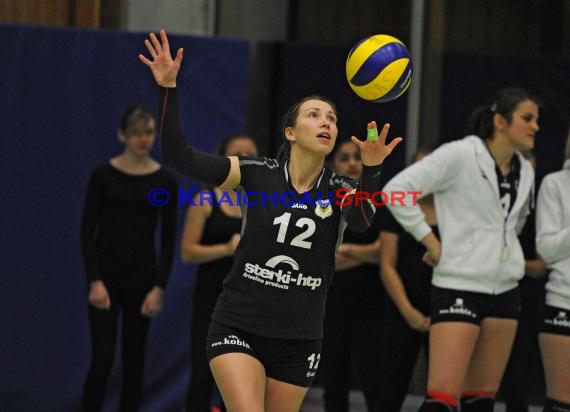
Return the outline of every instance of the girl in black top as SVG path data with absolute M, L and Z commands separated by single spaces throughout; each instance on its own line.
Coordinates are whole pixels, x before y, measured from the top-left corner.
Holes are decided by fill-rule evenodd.
M 427 335 L 430 323 L 430 294 L 432 274 L 432 268 L 421 260 L 427 249 L 408 234 L 386 209 L 383 217 L 380 238 L 382 246 L 380 253 L 381 278 L 387 293 L 390 297 L 384 310 L 383 329 L 381 344 L 381 363 L 382 371 L 378 388 L 376 407 L 376 412 L 396 412 L 401 410 L 420 348 L 423 344 L 426 350 L 428 342 Z M 429 195 L 417 201 L 434 233 L 438 236 L 433 196 Z M 424 148 L 417 153 L 415 160 L 419 161 L 432 151 Z
M 182 260 L 186 263 L 199 263 L 193 301 L 191 335 L 191 373 L 186 405 L 186 412 L 210 412 L 214 381 L 209 369 L 206 351 L 206 338 L 211 316 L 218 297 L 222 290 L 222 283 L 232 267 L 232 258 L 239 242 L 242 223 L 240 208 L 237 204 L 237 193 L 233 191 L 226 191 L 218 187 L 210 186 L 195 196 L 194 205 L 188 209 L 181 250 Z M 255 142 L 247 135 L 233 135 L 223 140 L 217 153 L 221 156 L 230 156 L 245 155 L 255 157 L 257 153 Z M 224 201 L 224 196 L 228 196 L 227 201 Z
M 546 386 L 546 398 L 543 412 L 570 412 L 570 370 L 569 366 L 570 342 L 570 186 L 570 132 L 566 144 L 562 170 L 547 175 L 543 178 L 538 195 L 536 218 L 536 250 L 548 265 L 549 273 L 545 287 L 546 291 L 543 312 L 540 320 L 539 339 Z
M 528 216 L 524 227 L 519 237 L 525 260 L 525 275 L 519 282 L 521 297 L 521 311 L 516 333 L 508 363 L 503 376 L 502 385 L 506 412 L 527 412 L 529 408 L 529 395 L 532 391 L 531 381 L 540 366 L 540 353 L 538 341 L 538 334 L 539 318 L 543 308 L 542 301 L 545 292 L 544 287 L 545 282 L 544 278 L 547 272 L 546 263 L 538 255 L 536 251 L 535 209 L 533 209 Z M 536 170 L 536 159 L 532 151 L 522 151 L 523 156 L 532 164 L 534 170 Z M 540 380 L 542 387 L 544 381 Z
M 123 115 L 119 132 L 119 140 L 126 146 L 124 152 L 94 170 L 89 183 L 83 214 L 81 240 L 87 276 L 90 283 L 89 302 L 89 316 L 92 340 L 92 358 L 84 389 L 82 407 L 83 411 L 99 411 L 103 403 L 106 383 L 114 360 L 118 314 L 122 312 L 123 338 L 122 355 L 124 374 L 120 405 L 120 411 L 137 411 L 142 395 L 145 348 L 149 322 L 161 309 L 164 290 L 171 267 L 174 250 L 177 195 L 177 185 L 175 177 L 149 156 L 155 137 L 155 122 L 151 112 L 137 105 L 128 109 Z M 170 198 L 165 206 L 157 207 L 149 202 L 149 193 L 158 187 L 163 190 L 155 200 Z M 159 218 L 161 222 L 161 244 L 159 261 L 157 265 L 154 241 Z
M 324 325 L 323 350 L 325 411 L 330 412 L 348 412 L 352 371 L 357 378 L 364 395 L 369 410 L 371 411 L 376 397 L 379 374 L 378 360 L 382 310 L 384 295 L 378 274 L 380 215 L 379 211 L 374 217 L 371 227 L 362 233 L 357 233 L 347 228 L 336 256 L 335 273 L 328 292 Z M 362 171 L 362 161 L 358 147 L 347 138 L 337 144 L 331 156 L 331 165 L 336 173 L 358 179 Z
M 384 144 L 390 125 L 385 125 L 378 140 L 361 141 L 353 136 L 352 141 L 360 148 L 364 165 L 360 183 L 334 174 L 324 166 L 325 156 L 331 152 L 338 132 L 336 111 L 329 102 L 321 98 L 309 97 L 294 105 L 285 117 L 284 136 L 290 144 L 290 160 L 281 163 L 274 159 L 238 157 L 225 158 L 204 153 L 187 147 L 179 119 L 176 80 L 184 52 L 180 48 L 172 61 L 165 31 L 161 31 L 161 42 L 152 33 L 145 43 L 153 60 L 138 56 L 151 70 L 161 90 L 162 112 L 161 139 L 165 161 L 185 174 L 226 189 L 240 188 L 249 194 L 242 205 L 244 225 L 232 268 L 227 278 L 213 314 L 208 339 L 210 366 L 228 411 L 294 411 L 298 410 L 317 369 L 320 358 L 320 343 L 327 287 L 334 270 L 335 250 L 340 241 L 345 222 L 354 229 L 363 231 L 370 225 L 375 209 L 371 202 L 357 201 L 356 188 L 372 193 L 380 189 L 377 179 L 381 163 L 402 139 L 396 138 L 388 145 Z M 337 196 L 329 200 L 329 191 Z M 376 129 L 373 121 L 368 128 Z

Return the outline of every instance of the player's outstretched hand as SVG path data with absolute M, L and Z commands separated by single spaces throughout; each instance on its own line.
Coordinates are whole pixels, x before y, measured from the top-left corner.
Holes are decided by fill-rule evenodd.
M 164 30 L 160 30 L 160 42 L 154 33 L 149 33 L 150 40 L 145 38 L 145 44 L 151 56 L 152 60 L 150 60 L 140 53 L 138 58 L 149 67 L 156 81 L 159 86 L 172 88 L 176 86 L 176 80 L 181 64 L 183 57 L 183 49 L 179 48 L 173 61 L 170 51 L 168 39 Z
M 395 138 L 388 144 L 385 143 L 390 125 L 386 122 L 377 140 L 366 139 L 366 141 L 362 141 L 353 135 L 351 138 L 352 142 L 358 146 L 360 150 L 363 164 L 367 166 L 373 166 L 381 164 L 390 154 L 394 149 L 403 139 L 400 137 Z M 367 126 L 369 130 L 369 135 L 371 130 L 375 130 L 377 135 L 376 127 L 376 122 L 372 120 Z

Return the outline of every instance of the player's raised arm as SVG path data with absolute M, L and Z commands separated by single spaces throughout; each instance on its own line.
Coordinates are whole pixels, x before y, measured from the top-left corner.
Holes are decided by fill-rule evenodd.
M 140 53 L 139 59 L 150 69 L 157 84 L 161 87 L 160 98 L 160 139 L 164 163 L 184 174 L 207 183 L 227 188 L 233 188 L 239 184 L 240 180 L 239 162 L 237 157 L 231 157 L 227 158 L 209 154 L 193 149 L 187 145 L 180 118 L 176 81 L 181 65 L 183 57 L 183 48 L 177 50 L 176 57 L 172 59 L 169 43 L 165 30 L 160 30 L 160 41 L 154 33 L 150 33 L 149 39 L 145 39 L 145 44 L 149 52 L 151 60 Z

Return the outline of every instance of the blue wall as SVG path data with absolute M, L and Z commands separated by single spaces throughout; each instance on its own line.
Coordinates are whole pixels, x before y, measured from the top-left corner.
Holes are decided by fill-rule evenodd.
M 158 107 L 158 91 L 148 69 L 138 60 L 137 55 L 146 51 L 143 34 L 14 26 L 0 26 L 0 37 L 4 46 L 0 49 L 0 158 L 2 186 L 2 233 L 0 247 L 2 258 L 0 300 L 0 411 L 69 411 L 78 409 L 80 395 L 90 356 L 90 346 L 87 319 L 87 287 L 79 245 L 79 225 L 87 181 L 92 168 L 123 150 L 115 137 L 121 112 L 129 104 L 142 103 L 154 110 Z M 229 133 L 244 130 L 249 43 L 243 41 L 171 36 L 172 47 L 184 47 L 185 57 L 179 83 L 185 128 L 191 145 L 211 151 L 220 138 Z M 152 324 L 147 361 L 144 410 L 173 410 L 184 398 L 189 370 L 190 306 L 194 268 L 183 266 L 177 254 L 166 297 L 165 310 Z M 109 387 L 110 398 L 105 410 L 114 410 L 120 374 L 114 371 Z M 181 177 L 180 187 L 189 188 L 196 185 Z M 179 227 L 183 224 L 181 207 Z

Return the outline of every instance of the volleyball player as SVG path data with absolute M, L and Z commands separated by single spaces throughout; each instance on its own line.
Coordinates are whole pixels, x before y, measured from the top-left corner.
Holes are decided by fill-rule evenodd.
M 298 410 L 319 365 L 326 292 L 334 267 L 336 249 L 340 242 L 345 223 L 355 231 L 363 231 L 369 226 L 374 214 L 373 203 L 357 200 L 355 192 L 346 193 L 341 202 L 323 200 L 322 195 L 342 189 L 374 192 L 379 189 L 378 177 L 382 163 L 401 140 L 397 138 L 385 145 L 389 125 L 384 125 L 378 141 L 351 139 L 359 147 L 364 167 L 360 182 L 334 174 L 324 165 L 325 157 L 332 150 L 338 133 L 336 109 L 327 100 L 313 96 L 300 100 L 285 115 L 283 133 L 290 150 L 289 160 L 281 163 L 274 159 L 238 157 L 227 158 L 203 153 L 187 147 L 179 118 L 176 79 L 184 53 L 180 48 L 172 60 L 167 37 L 162 30 L 160 42 L 153 33 L 145 42 L 152 61 L 139 54 L 140 59 L 150 68 L 161 91 L 162 109 L 161 142 L 165 162 L 185 174 L 225 189 L 242 188 L 245 192 L 261 194 L 252 202 L 243 206 L 244 223 L 234 262 L 214 311 L 208 337 L 208 352 L 210 366 L 227 408 L 230 412 L 293 411 Z M 321 200 L 315 204 L 308 200 L 318 198 L 321 193 Z M 367 127 L 376 128 L 372 121 Z M 258 204 L 260 195 L 265 202 Z
M 430 287 L 433 269 L 422 261 L 426 248 L 402 228 L 390 213 L 384 213 L 382 221 L 380 238 L 382 246 L 380 253 L 381 278 L 387 293 L 391 299 L 386 302 L 383 317 L 382 337 L 379 347 L 381 351 L 380 361 L 381 367 L 375 412 L 399 412 L 404 402 L 420 348 L 423 344 L 427 356 L 428 344 L 428 333 L 430 322 Z M 432 194 L 419 200 L 419 205 L 433 232 L 438 235 L 435 209 Z M 418 162 L 432 151 L 423 147 L 414 157 Z
M 420 411 L 453 411 L 461 401 L 461 411 L 492 411 L 496 392 L 509 356 L 516 330 L 520 307 L 518 281 L 524 274 L 524 256 L 517 237 L 528 213 L 534 177 L 532 166 L 518 151 L 532 148 L 538 128 L 538 105 L 526 92 L 518 89 L 504 89 L 488 104 L 473 113 L 470 126 L 472 135 L 444 145 L 422 160 L 405 169 L 387 184 L 383 191 L 421 191 L 423 196 L 433 193 L 441 241 L 437 239 L 418 206 L 387 205 L 401 225 L 427 248 L 426 260 L 435 266 L 432 283 L 428 392 Z
M 380 374 L 379 359 L 380 351 L 379 344 L 382 325 L 382 311 L 385 295 L 378 274 L 378 264 L 380 248 L 379 235 L 381 213 L 376 213 L 371 226 L 364 233 L 357 233 L 347 228 L 344 233 L 343 242 L 340 246 L 336 258 L 335 273 L 327 297 L 323 344 L 324 396 L 326 412 L 349 412 L 349 394 L 351 387 L 351 375 L 355 376 L 364 395 L 368 410 L 372 411 L 376 396 Z M 348 138 L 338 141 L 330 156 L 332 169 L 338 174 L 358 179 L 362 171 L 362 160 L 357 146 Z
M 519 282 L 519 288 L 521 296 L 521 309 L 516 333 L 509 360 L 506 367 L 501 384 L 506 412 L 529 412 L 529 396 L 531 389 L 531 381 L 536 366 L 541 365 L 539 344 L 538 339 L 540 316 L 543 308 L 545 277 L 547 270 L 546 264 L 538 255 L 536 250 L 535 209 L 532 209 L 527 219 L 519 238 L 525 259 L 525 275 Z M 528 160 L 536 172 L 536 159 L 532 151 L 522 151 L 523 156 Z
M 570 134 L 566 146 L 565 154 L 566 160 L 561 171 L 547 175 L 543 180 L 540 188 L 537 205 L 537 231 L 536 244 L 537 250 L 541 256 L 547 263 L 551 271 L 546 286 L 546 305 L 540 330 L 539 339 L 544 368 L 547 391 L 547 396 L 544 411 L 549 412 L 557 411 L 562 412 L 570 412 L 570 189 Z

